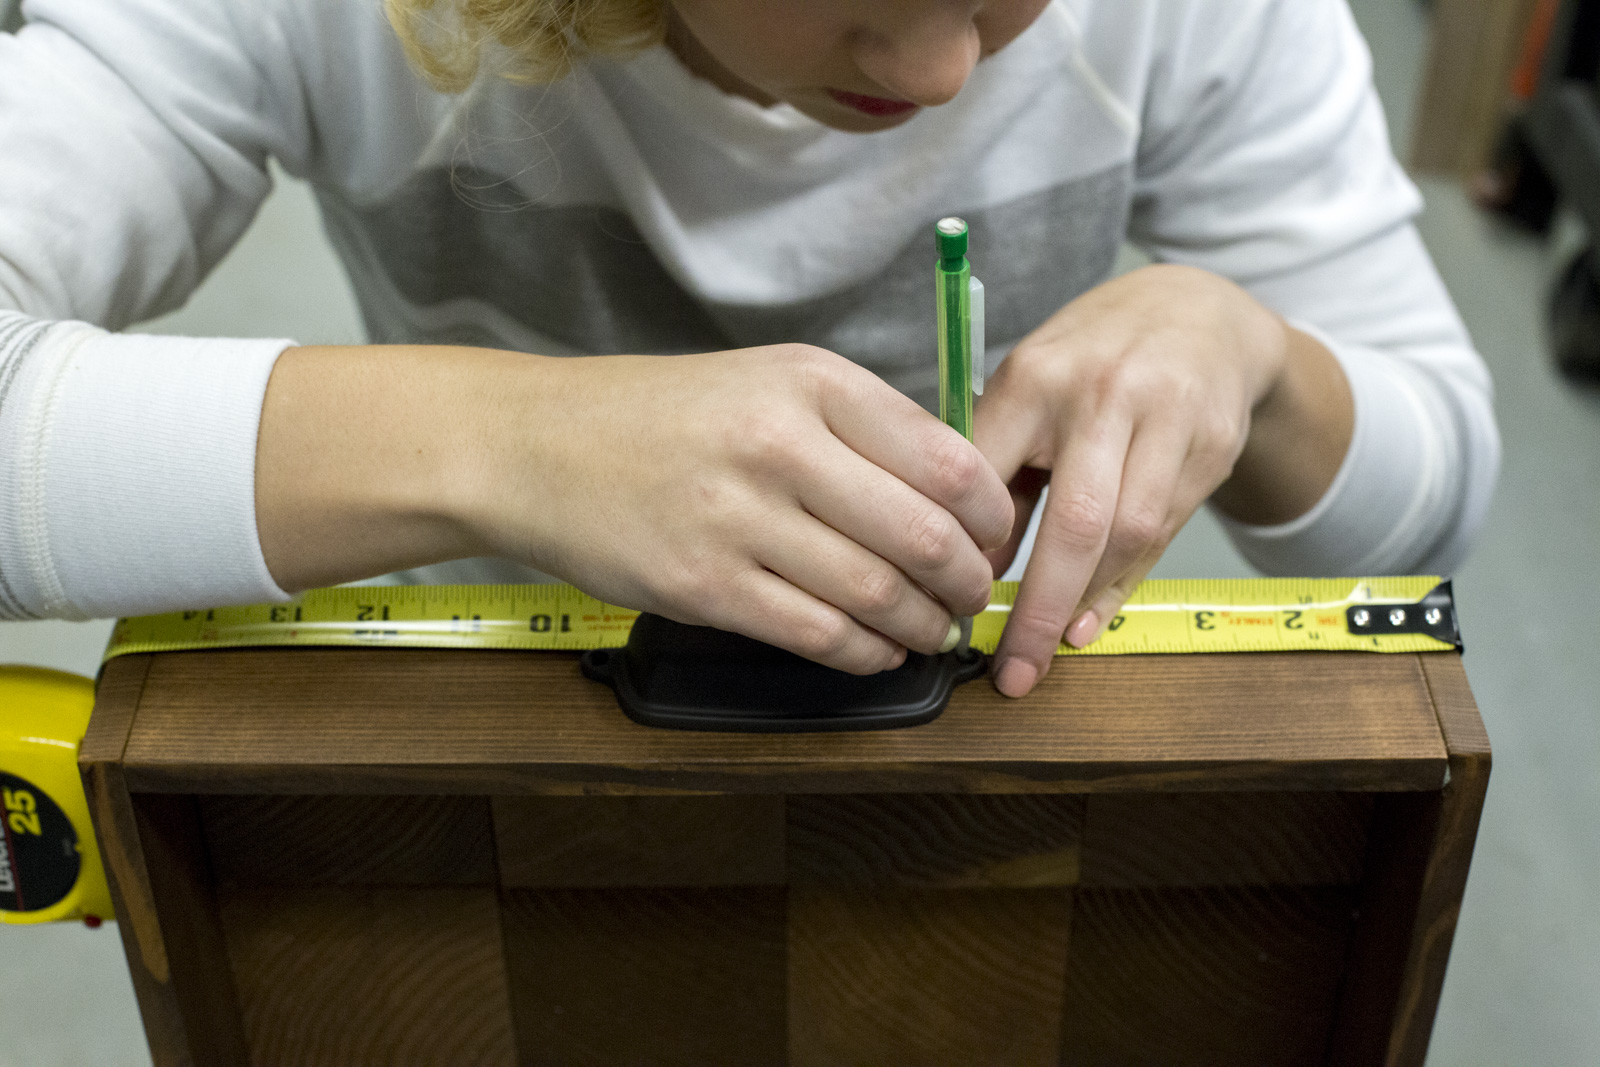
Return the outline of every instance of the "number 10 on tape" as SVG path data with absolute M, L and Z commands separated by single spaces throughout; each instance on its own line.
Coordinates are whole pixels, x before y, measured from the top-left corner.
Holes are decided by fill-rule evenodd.
M 565 585 L 345 587 L 311 591 L 287 604 L 245 606 L 124 619 L 117 623 L 106 658 L 129 653 L 246 646 L 371 646 L 585 651 L 625 644 L 637 612 L 604 603 Z M 1059 651 L 1071 655 L 1319 650 L 1385 652 L 1435 651 L 1459 646 L 1449 584 L 1428 577 L 1360 579 L 1276 579 L 1145 582 L 1089 649 Z M 990 608 L 974 620 L 973 647 L 992 654 L 1017 596 L 1017 583 L 995 583 Z

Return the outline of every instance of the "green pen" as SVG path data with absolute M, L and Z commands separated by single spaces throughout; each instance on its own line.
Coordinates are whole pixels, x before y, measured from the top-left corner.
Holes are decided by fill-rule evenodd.
M 946 217 L 935 225 L 939 258 L 936 268 L 937 322 L 940 387 L 940 418 L 970 440 L 972 433 L 973 397 L 982 393 L 985 372 L 984 315 L 984 293 L 982 283 L 971 275 L 966 255 L 969 233 L 967 223 L 960 218 Z
M 937 326 L 940 386 L 940 418 L 970 441 L 972 436 L 973 396 L 982 393 L 985 372 L 984 293 L 981 281 L 972 277 L 966 256 L 969 232 L 967 223 L 958 217 L 940 219 L 935 226 L 939 258 L 936 269 Z M 972 618 L 955 620 L 941 652 L 959 649 L 964 655 L 971 639 Z

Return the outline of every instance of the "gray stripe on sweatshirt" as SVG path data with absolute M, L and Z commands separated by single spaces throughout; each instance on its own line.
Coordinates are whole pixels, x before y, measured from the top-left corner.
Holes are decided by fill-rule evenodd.
M 382 204 L 358 208 L 324 191 L 321 201 L 331 238 L 349 268 L 373 342 L 470 344 L 563 354 L 672 354 L 800 341 L 831 349 L 867 367 L 929 408 L 937 404 L 931 238 L 920 232 L 872 280 L 818 298 L 768 306 L 731 305 L 698 298 L 672 278 L 628 216 L 612 208 L 527 205 L 510 185 L 478 173 L 437 169 L 416 173 Z M 1119 166 L 989 208 L 962 211 L 975 233 L 971 262 L 987 288 L 987 342 L 997 357 L 1056 310 L 1109 276 L 1125 233 L 1131 191 L 1131 167 Z M 472 188 L 471 202 L 457 191 Z

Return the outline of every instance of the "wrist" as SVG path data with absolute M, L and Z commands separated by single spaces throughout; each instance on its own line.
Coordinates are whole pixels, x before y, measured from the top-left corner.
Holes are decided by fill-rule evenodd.
M 1336 477 L 1354 433 L 1354 403 L 1349 384 L 1336 357 L 1321 342 L 1274 316 L 1282 326 L 1285 346 L 1279 372 L 1269 380 L 1253 408 L 1248 437 L 1229 478 L 1213 495 L 1213 500 L 1233 519 L 1253 525 L 1276 525 L 1296 519 L 1316 505 Z
M 1254 365 L 1257 369 L 1251 411 L 1252 425 L 1264 419 L 1270 421 L 1277 420 L 1293 401 L 1293 393 L 1299 384 L 1300 372 L 1295 331 L 1282 316 L 1261 304 L 1246 291 L 1239 289 L 1239 294 L 1247 303 L 1238 332 L 1237 345 L 1256 354 Z
M 490 380 L 506 355 L 483 350 L 401 346 L 290 349 L 280 358 L 268 388 L 257 446 L 257 524 L 264 556 L 275 579 L 286 590 L 328 585 L 479 553 L 481 543 L 470 520 L 485 469 L 475 411 L 495 389 Z
M 438 405 L 435 432 L 451 443 L 438 456 L 429 480 L 434 484 L 439 508 L 466 549 L 461 555 L 507 557 L 547 570 L 550 562 L 546 557 L 557 531 L 539 526 L 560 510 L 567 481 L 572 477 L 573 457 L 563 454 L 563 427 L 574 421 L 576 406 L 587 393 L 575 379 L 579 360 L 484 349 L 450 350 L 452 356 L 464 355 L 445 368 L 448 403 Z

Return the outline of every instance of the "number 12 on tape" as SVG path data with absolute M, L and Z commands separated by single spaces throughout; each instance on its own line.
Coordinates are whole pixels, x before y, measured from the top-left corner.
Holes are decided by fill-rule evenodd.
M 139 652 L 250 646 L 372 646 L 586 651 L 624 645 L 638 612 L 604 603 L 566 585 L 354 587 L 313 590 L 287 604 L 245 606 L 124 619 L 118 622 L 105 658 Z M 1449 584 L 1425 577 L 1379 579 L 1160 581 L 1144 582 L 1096 642 L 1084 650 L 1060 649 L 1066 655 L 1324 650 L 1393 652 L 1430 651 L 1459 647 Z M 1017 583 L 995 583 L 990 608 L 974 620 L 972 645 L 980 651 L 993 654 L 1018 593 Z

